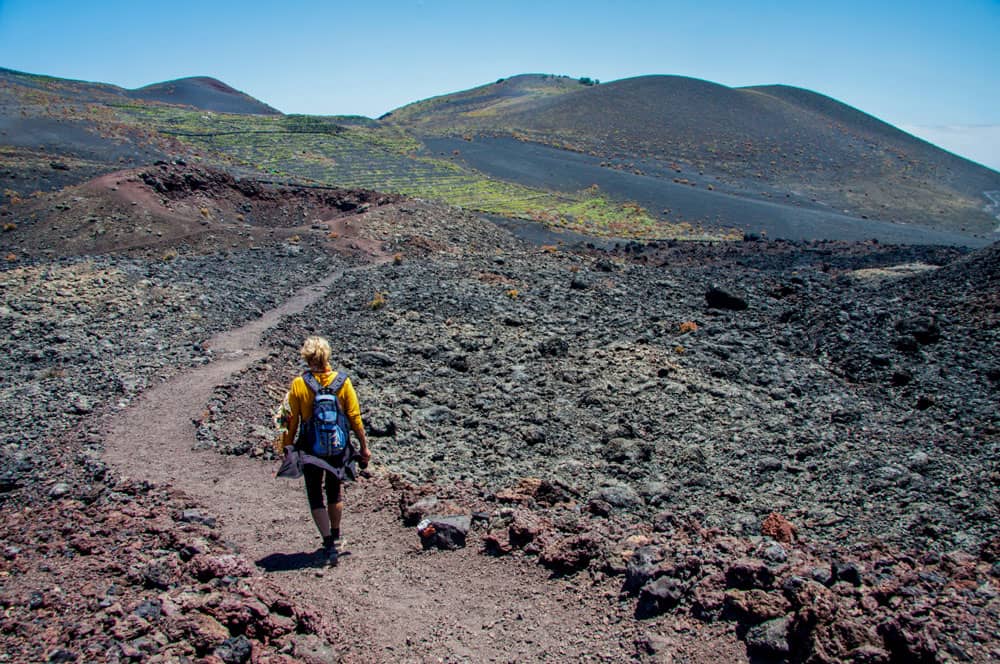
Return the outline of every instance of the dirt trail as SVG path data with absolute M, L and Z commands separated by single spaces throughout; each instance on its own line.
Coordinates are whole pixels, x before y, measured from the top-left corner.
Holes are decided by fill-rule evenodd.
M 106 452 L 109 462 L 125 476 L 171 485 L 196 498 L 211 513 L 218 516 L 222 537 L 303 602 L 330 617 L 354 640 L 341 653 L 345 661 L 618 661 L 631 659 L 636 637 L 651 626 L 632 621 L 630 604 L 616 601 L 619 580 L 594 584 L 589 578 L 553 579 L 540 567 L 527 560 L 489 558 L 478 553 L 474 545 L 457 552 L 421 552 L 415 533 L 401 525 L 388 481 L 380 474 L 347 487 L 344 529 L 346 555 L 336 569 L 315 568 L 312 557 L 320 541 L 309 517 L 301 481 L 274 480 L 272 464 L 246 458 L 222 456 L 212 451 L 194 451 L 195 429 L 192 421 L 201 415 L 214 388 L 268 353 L 261 345 L 262 334 L 286 315 L 298 313 L 315 300 L 343 273 L 337 273 L 306 289 L 277 308 L 242 327 L 213 337 L 208 343 L 217 359 L 150 389 L 109 423 Z M 733 635 L 695 623 L 689 635 L 709 661 L 721 651 L 740 659 L 743 653 Z
M 319 569 L 312 563 L 318 541 L 299 481 L 275 480 L 271 463 L 192 449 L 196 435 L 192 420 L 200 416 L 214 388 L 268 353 L 260 344 L 263 332 L 287 315 L 300 312 L 340 276 L 338 272 L 246 325 L 215 337 L 208 343 L 218 359 L 152 388 L 108 423 L 106 454 L 110 463 L 125 476 L 174 486 L 195 498 L 218 518 L 222 536 L 301 601 L 331 617 L 353 640 L 341 654 L 348 661 L 424 661 L 623 660 L 634 651 L 635 629 L 627 608 L 615 602 L 616 583 L 597 588 L 589 579 L 575 582 L 550 578 L 543 569 L 525 560 L 487 558 L 471 547 L 458 552 L 421 553 L 415 534 L 400 524 L 388 481 L 379 476 L 348 486 L 344 532 L 347 552 L 338 568 Z

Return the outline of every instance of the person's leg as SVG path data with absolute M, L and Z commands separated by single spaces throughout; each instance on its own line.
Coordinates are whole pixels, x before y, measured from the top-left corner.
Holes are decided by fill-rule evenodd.
M 331 536 L 331 525 L 327 509 L 323 508 L 320 508 L 311 510 L 312 517 L 317 528 L 324 540 Z
M 303 468 L 307 496 L 313 520 L 325 542 L 331 535 L 331 524 L 327 508 L 324 504 L 322 487 L 324 471 L 307 464 Z
M 338 564 L 339 553 L 337 543 L 340 536 L 339 526 L 342 513 L 342 504 L 340 500 L 340 483 L 330 472 L 324 472 L 326 488 L 327 506 L 322 515 L 323 521 L 329 525 L 329 534 L 323 537 L 324 550 L 327 564 L 333 566 Z
M 328 473 L 326 479 L 326 490 L 328 518 L 330 525 L 333 539 L 339 539 L 340 535 L 340 529 L 344 506 L 341 482 L 332 475 Z

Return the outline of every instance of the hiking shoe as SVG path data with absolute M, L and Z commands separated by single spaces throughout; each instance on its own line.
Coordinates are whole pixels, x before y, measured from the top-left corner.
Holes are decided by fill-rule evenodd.
M 326 559 L 326 564 L 331 567 L 338 565 L 339 553 L 335 540 L 331 545 L 325 547 L 324 552 Z

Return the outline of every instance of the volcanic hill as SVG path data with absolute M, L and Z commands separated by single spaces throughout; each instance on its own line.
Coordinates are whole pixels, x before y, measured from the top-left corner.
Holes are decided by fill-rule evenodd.
M 551 228 L 602 236 L 650 239 L 732 239 L 746 234 L 798 240 L 826 239 L 982 246 L 995 236 L 997 210 L 988 195 L 1000 190 L 1000 174 L 938 149 L 857 110 L 813 92 L 782 86 L 732 88 L 680 76 L 649 76 L 606 83 L 535 74 L 516 76 L 480 87 L 411 104 L 378 119 L 286 115 L 218 81 L 200 76 L 133 89 L 0 70 L 0 184 L 7 199 L 19 200 L 120 169 L 173 159 L 196 162 L 244 177 L 261 177 L 277 182 L 371 189 L 435 200 L 502 217 L 540 222 Z
M 682 76 L 644 76 L 595 85 L 534 75 L 519 77 L 406 106 L 387 115 L 384 120 L 410 129 L 422 136 L 509 136 L 596 156 L 605 165 L 668 180 L 683 179 L 686 184 L 836 211 L 853 216 L 968 232 L 991 233 L 998 220 L 986 212 L 984 192 L 1000 188 L 1000 174 L 935 147 L 847 105 L 811 91 L 785 86 L 730 87 Z

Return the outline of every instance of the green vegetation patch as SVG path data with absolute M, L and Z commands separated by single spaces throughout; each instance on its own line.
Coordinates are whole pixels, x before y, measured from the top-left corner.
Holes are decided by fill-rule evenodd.
M 704 234 L 686 224 L 675 224 L 659 220 L 634 203 L 613 202 L 594 190 L 562 193 L 533 188 L 493 178 L 451 160 L 427 154 L 422 144 L 406 129 L 397 125 L 359 123 L 353 118 L 306 116 L 251 116 L 208 112 L 139 104 L 118 107 L 121 114 L 185 144 L 208 159 L 216 159 L 285 179 L 349 188 L 369 189 L 433 200 L 485 213 L 535 220 L 551 226 L 593 235 L 633 238 L 703 238 Z

